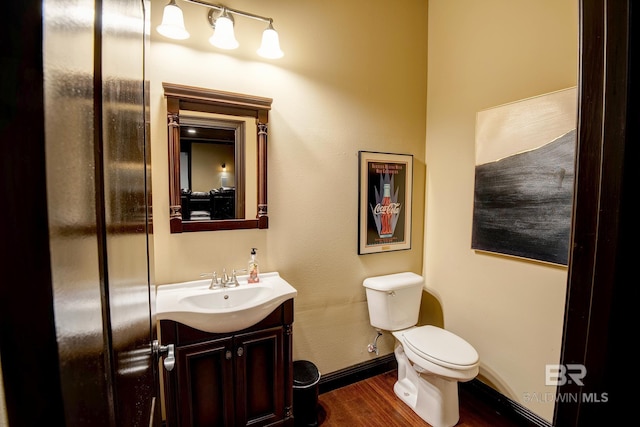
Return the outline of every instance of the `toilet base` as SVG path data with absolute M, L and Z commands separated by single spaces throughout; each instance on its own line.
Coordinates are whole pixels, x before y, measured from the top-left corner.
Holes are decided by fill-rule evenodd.
M 419 373 L 408 359 L 401 344 L 397 344 L 395 351 L 396 358 L 398 365 L 398 380 L 394 385 L 394 393 L 421 418 L 434 427 L 452 427 L 458 423 L 459 417 L 458 382 L 440 377 L 427 372 Z M 423 371 L 420 367 L 416 368 Z

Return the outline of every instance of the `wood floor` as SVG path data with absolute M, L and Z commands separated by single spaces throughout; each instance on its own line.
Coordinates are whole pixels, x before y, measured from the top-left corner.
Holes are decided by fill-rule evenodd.
M 393 370 L 335 390 L 320 394 L 318 401 L 319 405 L 318 425 L 322 427 L 405 427 L 409 426 L 413 427 L 430 426 L 416 414 L 396 396 L 393 390 L 393 386 L 397 378 L 397 371 Z M 497 413 L 477 398 L 460 388 L 460 420 L 456 427 L 512 427 L 521 425 Z

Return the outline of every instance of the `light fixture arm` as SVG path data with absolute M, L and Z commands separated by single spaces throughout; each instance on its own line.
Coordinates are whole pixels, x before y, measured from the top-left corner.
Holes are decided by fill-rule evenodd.
M 273 19 L 271 18 L 265 17 L 247 12 L 242 11 L 224 6 L 220 5 L 211 4 L 203 1 L 197 0 L 183 0 L 187 2 L 196 4 L 216 10 L 221 12 L 225 11 L 229 13 L 261 21 L 266 22 L 272 25 Z

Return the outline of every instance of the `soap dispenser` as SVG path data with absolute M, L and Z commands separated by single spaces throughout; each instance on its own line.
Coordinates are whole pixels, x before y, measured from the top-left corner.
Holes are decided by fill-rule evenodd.
M 256 248 L 252 248 L 250 258 L 248 264 L 248 272 L 249 276 L 248 279 L 248 283 L 259 283 L 259 269 L 257 257 Z

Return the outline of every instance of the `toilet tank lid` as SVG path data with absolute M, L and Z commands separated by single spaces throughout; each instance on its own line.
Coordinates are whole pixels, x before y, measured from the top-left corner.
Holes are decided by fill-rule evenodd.
M 370 289 L 381 291 L 390 291 L 419 285 L 422 286 L 423 282 L 423 277 L 411 272 L 402 272 L 387 275 L 377 276 L 366 278 L 363 283 L 363 286 Z

